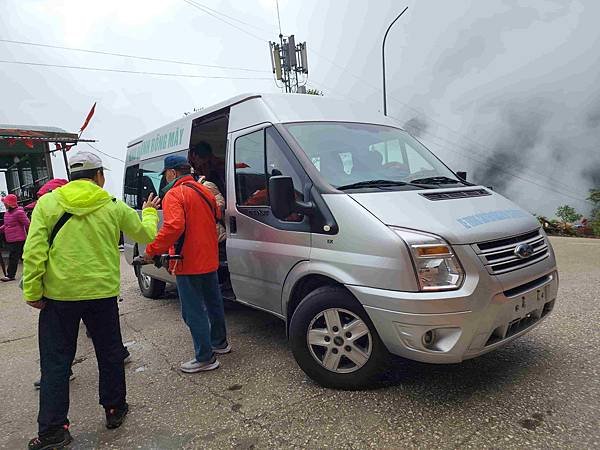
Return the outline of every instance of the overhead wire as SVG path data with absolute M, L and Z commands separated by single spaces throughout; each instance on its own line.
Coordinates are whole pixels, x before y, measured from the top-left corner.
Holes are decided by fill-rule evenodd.
M 215 13 L 198 3 L 192 0 L 182 0 L 188 4 L 226 24 L 262 42 L 268 42 L 268 40 L 240 27 L 240 26 L 236 25 L 221 17 Z M 218 13 L 222 15 L 222 13 Z
M 123 160 L 107 153 L 99 149 L 93 145 L 89 143 L 86 143 L 87 145 L 96 151 L 108 157 L 121 162 L 125 164 L 125 160 Z
M 248 26 L 257 30 L 264 31 L 264 29 L 260 27 L 244 21 L 212 8 L 196 0 L 193 0 L 194 3 L 199 6 L 229 19 L 244 25 Z
M 23 65 L 47 67 L 75 69 L 79 70 L 94 71 L 120 73 L 135 74 L 159 76 L 189 78 L 212 79 L 239 80 L 273 80 L 269 77 L 254 77 L 232 76 L 205 75 L 193 74 L 183 74 L 159 72 L 139 71 L 124 69 L 115 69 L 99 67 L 92 67 L 67 65 L 44 63 L 25 61 L 0 60 L 0 63 Z
M 201 75 L 181 74 L 135 71 L 116 69 L 96 68 L 16 61 L 0 60 L 0 63 L 6 63 L 32 65 L 51 67 L 61 67 L 74 69 L 152 75 L 194 78 L 271 80 L 271 78 L 249 77 L 232 77 Z M 209 7 L 193 0 L 182 0 L 190 5 L 224 23 L 254 38 L 263 42 L 267 40 L 230 22 L 223 17 L 256 29 L 260 28 Z M 140 59 L 217 68 L 236 70 L 259 71 L 254 69 L 203 65 L 194 63 L 156 58 L 150 58 L 107 52 L 68 48 L 61 49 L 65 49 Z M 442 123 L 430 117 L 422 111 L 390 95 L 390 99 L 417 113 L 460 137 L 465 139 L 478 146 L 486 149 L 484 145 L 464 135 Z M 465 158 L 496 168 L 513 177 L 533 184 L 544 189 L 584 202 L 588 201 L 574 196 L 509 172 L 491 163 L 475 159 L 470 155 Z M 378 92 L 383 92 L 380 88 L 373 85 L 363 78 L 351 72 L 345 67 L 326 57 L 313 49 L 307 49 L 316 56 L 352 76 L 366 86 Z M 21 41 L 13 41 L 26 45 L 36 45 L 54 48 L 61 48 L 60 46 L 54 46 L 43 44 L 29 43 Z M 279 6 L 277 1 L 277 10 L 280 33 L 281 29 Z M 444 139 L 429 132 L 422 131 L 439 140 L 445 141 Z M 459 149 L 458 144 L 446 140 L 451 145 Z M 8 40 L 0 39 L 0 42 L 11 42 Z M 324 85 L 325 89 L 333 90 Z M 397 118 L 389 116 L 396 120 Z M 565 187 L 568 185 L 561 184 Z
M 209 68 L 228 70 L 232 70 L 265 73 L 270 73 L 266 70 L 239 67 L 203 64 L 186 61 L 134 55 L 121 53 L 86 49 L 70 47 L 34 42 L 4 39 L 0 37 L 0 42 L 13 44 L 33 46 L 56 49 L 96 54 L 148 61 L 159 62 Z
M 390 95 L 389 98 L 399 104 L 425 117 L 430 121 L 437 124 L 460 137 L 465 139 L 476 145 L 485 149 L 484 145 L 467 137 L 448 126 L 430 117 L 420 110 Z M 373 85 L 361 77 L 351 72 L 345 67 L 326 57 L 313 49 L 309 46 L 309 51 L 318 57 L 328 62 L 332 65 L 349 74 L 366 86 L 378 92 L 382 93 L 382 89 Z M 505 169 L 492 164 L 492 167 L 496 168 L 500 171 L 520 180 L 536 185 L 544 189 L 552 191 L 583 202 L 588 202 L 588 200 L 577 197 L 551 187 L 509 172 Z M 259 40 L 263 39 L 217 17 L 218 19 Z M 476 159 L 471 156 L 464 156 L 482 164 L 491 165 L 490 163 Z M 278 1 L 276 3 L 279 23 L 280 25 Z M 196 2 L 190 0 L 182 0 L 187 3 L 192 4 Z M 563 187 L 571 189 L 571 187 L 559 182 Z M 215 10 L 218 14 L 224 14 L 219 12 Z M 439 137 L 434 135 L 436 138 L 440 139 Z M 458 145 L 454 143 L 455 148 Z M 325 88 L 330 89 L 323 85 Z M 575 191 L 569 191 L 572 193 Z

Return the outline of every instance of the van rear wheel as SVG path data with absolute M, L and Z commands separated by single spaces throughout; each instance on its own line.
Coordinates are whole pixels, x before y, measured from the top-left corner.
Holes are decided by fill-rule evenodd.
M 353 296 L 342 287 L 327 286 L 317 289 L 305 297 L 295 311 L 290 322 L 290 340 L 293 354 L 298 364 L 309 377 L 325 387 L 341 389 L 359 389 L 368 386 L 380 371 L 387 356 L 387 352 L 366 312 Z
M 165 282 L 155 279 L 143 273 L 140 265 L 134 265 L 134 271 L 137 278 L 138 283 L 141 292 L 144 297 L 149 298 L 156 299 L 163 295 L 166 286 Z M 139 254 L 136 247 L 134 253 L 136 257 Z

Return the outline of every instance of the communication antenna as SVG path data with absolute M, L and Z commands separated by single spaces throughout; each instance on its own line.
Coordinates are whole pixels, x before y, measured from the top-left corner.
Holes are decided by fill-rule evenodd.
M 285 89 L 285 92 L 296 93 L 305 93 L 305 86 L 308 79 L 308 67 L 306 42 L 296 44 L 294 35 L 284 36 L 282 32 L 279 4 L 278 0 L 276 0 L 277 15 L 279 30 L 279 43 L 269 41 L 269 51 L 271 60 L 272 70 L 278 87 Z M 282 84 L 282 86 L 277 83 L 279 80 Z

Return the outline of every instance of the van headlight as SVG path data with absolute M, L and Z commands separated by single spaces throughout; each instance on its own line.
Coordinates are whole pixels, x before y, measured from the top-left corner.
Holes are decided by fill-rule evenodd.
M 464 279 L 464 271 L 458 259 L 452 250 L 451 246 L 442 238 L 434 235 L 398 228 L 391 228 L 395 233 L 405 241 L 410 251 L 415 268 L 418 282 L 421 291 L 436 291 L 458 289 L 461 285 Z

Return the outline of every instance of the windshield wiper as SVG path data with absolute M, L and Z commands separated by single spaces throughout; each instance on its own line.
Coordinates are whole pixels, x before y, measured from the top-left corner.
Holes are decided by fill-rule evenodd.
M 429 184 L 454 184 L 463 183 L 463 181 L 455 179 L 450 178 L 445 176 L 436 176 L 434 177 L 428 177 L 411 180 L 412 183 Z
M 426 188 L 426 186 L 417 185 L 409 182 L 389 180 L 365 180 L 367 181 L 362 181 L 337 187 L 338 190 L 344 190 L 361 188 L 370 187 L 375 187 L 398 186 L 412 186 L 422 188 Z

